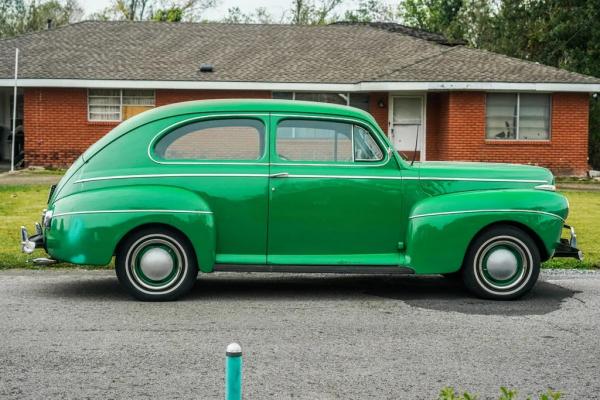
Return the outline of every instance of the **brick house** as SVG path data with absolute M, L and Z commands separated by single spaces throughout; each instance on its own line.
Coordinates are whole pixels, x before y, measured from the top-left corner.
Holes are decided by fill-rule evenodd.
M 186 100 L 225 98 L 275 98 L 332 102 L 358 107 L 370 112 L 390 137 L 396 149 L 420 160 L 454 160 L 527 163 L 545 166 L 562 175 L 583 175 L 587 168 L 589 94 L 600 91 L 600 79 L 468 47 L 449 41 L 442 36 L 389 23 L 339 24 L 320 26 L 209 24 L 141 22 L 83 22 L 0 41 L 0 128 L 0 159 L 10 158 L 9 139 L 15 46 L 20 49 L 18 111 L 17 123 L 24 133 L 24 151 L 26 165 L 64 166 L 69 164 L 91 144 L 123 120 L 149 108 Z

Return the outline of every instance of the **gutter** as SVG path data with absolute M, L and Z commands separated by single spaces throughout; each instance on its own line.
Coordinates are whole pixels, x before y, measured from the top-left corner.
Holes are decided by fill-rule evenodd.
M 386 81 L 345 83 L 284 82 L 219 81 L 176 81 L 154 80 L 106 80 L 84 79 L 34 79 L 26 78 L 19 80 L 19 87 L 77 88 L 136 89 L 225 90 L 299 91 L 351 92 L 402 91 L 437 91 L 456 90 L 477 91 L 572 92 L 592 93 L 600 91 L 600 83 L 544 83 L 510 82 L 411 82 Z M 0 79 L 0 87 L 12 87 L 14 79 Z

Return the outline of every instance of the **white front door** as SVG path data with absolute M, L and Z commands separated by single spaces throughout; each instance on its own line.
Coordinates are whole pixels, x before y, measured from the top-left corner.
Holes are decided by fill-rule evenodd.
M 415 151 L 417 152 L 415 160 L 424 160 L 423 150 L 424 136 L 425 134 L 423 121 L 424 117 L 423 106 L 423 97 L 419 96 L 393 96 L 392 101 L 391 130 L 391 139 L 396 150 L 403 153 L 412 159 Z

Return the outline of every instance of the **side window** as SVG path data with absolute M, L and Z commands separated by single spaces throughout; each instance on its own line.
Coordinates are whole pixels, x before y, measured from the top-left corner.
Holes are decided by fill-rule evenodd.
M 154 151 L 159 158 L 166 160 L 255 160 L 260 159 L 264 152 L 265 129 L 263 123 L 256 119 L 219 119 L 196 122 L 177 128 L 160 139 L 155 146 Z
M 363 161 L 377 161 L 383 159 L 383 154 L 380 148 L 369 132 L 360 126 L 348 123 L 329 121 L 301 120 L 294 120 L 288 119 L 280 122 L 277 128 L 276 137 L 276 148 L 278 157 L 283 160 L 296 161 L 348 162 Z

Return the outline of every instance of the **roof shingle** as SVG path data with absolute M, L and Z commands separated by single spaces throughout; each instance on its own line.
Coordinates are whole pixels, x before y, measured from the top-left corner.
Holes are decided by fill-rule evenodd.
M 385 81 L 418 82 L 491 82 L 600 83 L 599 79 L 467 47 L 446 41 L 442 36 L 393 24 L 337 24 L 322 26 L 229 24 L 203 23 L 117 22 L 87 21 L 60 28 L 24 35 L 16 38 L 0 40 L 0 79 L 12 78 L 15 46 L 20 48 L 20 78 L 39 79 L 147 80 L 168 81 L 226 81 L 320 83 L 348 83 Z M 214 73 L 199 73 L 200 63 L 213 63 Z

